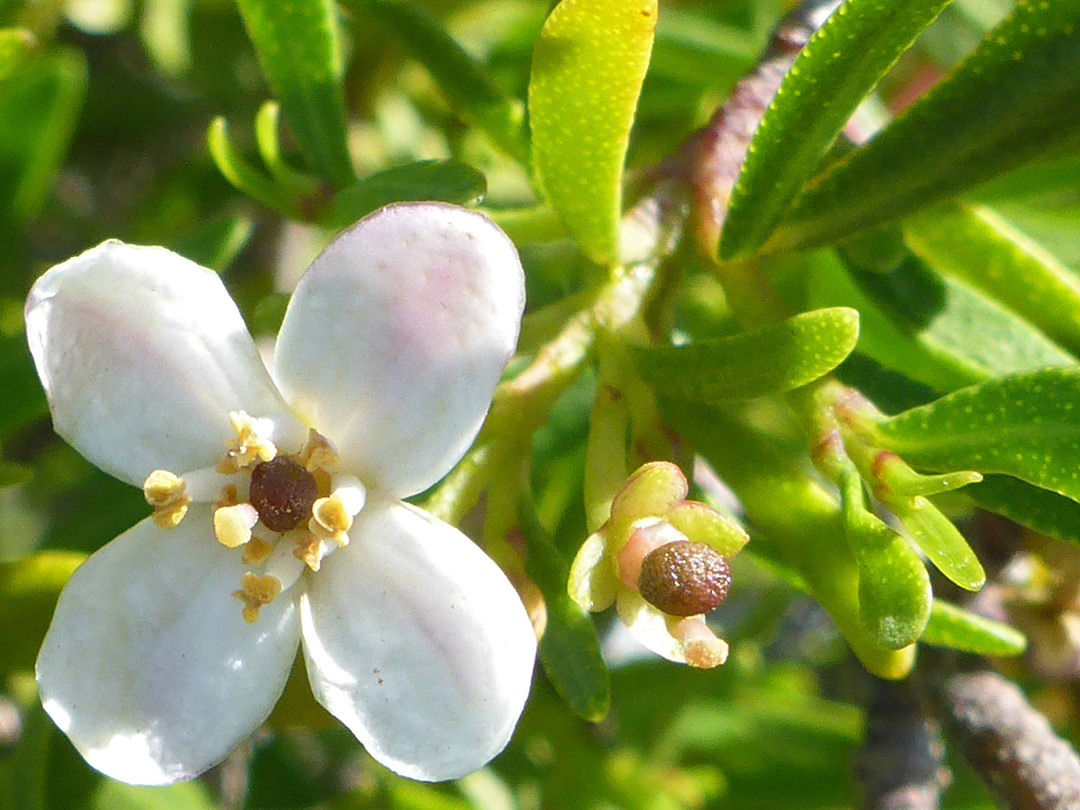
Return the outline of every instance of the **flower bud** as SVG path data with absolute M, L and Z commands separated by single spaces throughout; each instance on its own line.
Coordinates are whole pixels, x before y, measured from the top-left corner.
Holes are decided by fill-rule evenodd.
M 694 616 L 709 612 L 721 603 L 727 595 L 731 580 L 730 568 L 727 560 L 711 547 L 701 542 L 675 541 L 655 549 L 643 558 L 637 583 L 639 592 L 644 599 L 664 613 L 673 616 Z

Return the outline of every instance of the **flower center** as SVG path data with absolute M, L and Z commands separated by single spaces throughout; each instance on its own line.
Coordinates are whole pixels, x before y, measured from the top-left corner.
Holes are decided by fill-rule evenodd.
M 311 509 L 318 495 L 318 487 L 315 477 L 300 464 L 288 457 L 278 456 L 272 460 L 258 463 L 251 472 L 249 501 L 257 512 L 260 520 L 270 531 L 282 533 L 290 531 L 312 516 Z
M 162 469 L 152 472 L 142 487 L 148 503 L 154 507 L 153 521 L 161 528 L 171 528 L 181 523 L 193 501 L 213 503 L 212 531 L 218 542 L 229 549 L 239 549 L 241 561 L 248 569 L 241 578 L 240 589 L 231 594 L 243 603 L 242 617 L 250 623 L 258 620 L 259 610 L 296 584 L 305 570 L 317 573 L 325 556 L 348 544 L 353 520 L 365 505 L 366 489 L 356 477 L 338 473 L 338 457 L 328 441 L 312 429 L 306 442 L 295 454 L 283 454 L 271 440 L 272 421 L 253 418 L 241 411 L 228 414 L 236 437 L 228 441 L 225 454 L 215 467 L 194 471 L 181 477 Z

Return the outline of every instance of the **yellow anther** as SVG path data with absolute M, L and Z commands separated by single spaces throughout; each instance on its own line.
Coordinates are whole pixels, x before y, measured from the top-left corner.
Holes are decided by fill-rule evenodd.
M 236 505 L 239 501 L 237 487 L 233 484 L 226 484 L 222 489 L 218 499 L 213 504 L 215 510 L 223 507 Z
M 241 578 L 241 588 L 231 595 L 245 603 L 242 614 L 245 621 L 251 623 L 257 621 L 261 607 L 270 603 L 282 592 L 281 582 L 275 577 L 269 575 L 261 576 L 245 571 Z
M 186 483 L 183 478 L 164 470 L 153 470 L 143 484 L 144 496 L 148 504 L 154 507 L 152 518 L 154 524 L 160 528 L 172 528 L 179 524 L 185 515 L 193 498 L 185 494 Z
M 216 509 L 213 516 L 214 531 L 219 542 L 228 548 L 236 548 L 247 543 L 251 540 L 251 530 L 258 521 L 258 513 L 253 506 L 247 503 L 242 503 L 231 506 L 226 506 Z
M 272 544 L 265 540 L 257 536 L 252 536 L 249 541 L 245 544 L 242 552 L 241 559 L 244 564 L 253 566 L 261 564 L 267 560 L 274 548 Z
M 707 669 L 722 665 L 728 657 L 729 647 L 727 643 L 716 636 L 706 623 L 702 616 L 694 616 L 682 619 L 669 618 L 667 622 L 669 633 L 682 644 L 687 664 L 693 667 Z
M 236 437 L 226 442 L 227 451 L 225 456 L 217 466 L 217 471 L 222 474 L 230 474 L 253 467 L 260 462 L 271 461 L 277 454 L 277 449 L 268 436 L 273 427 L 269 420 L 253 418 L 244 411 L 229 413 L 231 425 L 236 433 Z
M 312 517 L 309 521 L 309 529 L 312 533 L 321 538 L 334 540 L 341 548 L 348 544 L 348 531 L 352 526 L 353 518 L 340 497 L 335 493 L 330 496 L 317 499 L 312 506 Z
M 322 540 L 316 535 L 312 533 L 301 535 L 297 535 L 295 541 L 297 545 L 293 552 L 294 556 L 305 563 L 311 571 L 316 572 L 320 570 L 322 556 L 321 552 Z
M 337 467 L 339 460 L 337 455 L 331 447 L 328 440 L 312 428 L 309 432 L 307 441 L 296 456 L 297 462 L 303 465 L 310 473 L 317 470 L 332 471 Z

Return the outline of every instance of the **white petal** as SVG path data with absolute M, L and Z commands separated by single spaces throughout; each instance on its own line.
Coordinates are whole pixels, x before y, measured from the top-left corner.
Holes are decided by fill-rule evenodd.
M 386 206 L 338 236 L 315 260 L 295 290 L 279 335 L 274 362 L 275 377 L 289 402 L 333 442 L 347 469 L 386 494 L 401 498 L 426 489 L 448 471 L 470 445 L 488 409 L 494 388 L 515 347 L 524 300 L 523 272 L 513 243 L 489 220 L 475 212 L 445 204 L 425 203 Z
M 258 622 L 249 625 L 241 619 L 242 604 L 230 595 L 239 585 L 242 569 L 238 553 L 226 550 L 212 537 L 209 506 L 195 506 L 177 528 L 162 530 L 145 520 L 95 553 L 76 571 L 62 593 L 37 662 L 37 678 L 43 706 L 91 766 L 116 779 L 136 784 L 166 784 L 196 776 L 220 760 L 268 715 L 282 691 L 297 649 L 299 631 L 294 602 L 285 596 L 262 608 Z
M 617 611 L 628 631 L 642 645 L 653 652 L 673 662 L 686 663 L 686 657 L 682 644 L 670 634 L 665 615 L 642 598 L 637 592 L 624 588 L 619 591 L 616 603 Z
M 49 400 L 56 431 L 94 464 L 117 477 L 139 486 L 153 469 L 163 468 L 179 473 L 213 465 L 223 455 L 224 441 L 232 435 L 228 412 L 236 409 L 275 420 L 278 436 L 285 432 L 298 447 L 305 433 L 290 415 L 261 361 L 240 315 L 217 275 L 163 248 L 133 246 L 110 240 L 48 271 L 33 286 L 26 304 L 27 335 L 36 366 Z
M 369 502 L 350 533 L 351 544 L 327 558 L 300 603 L 304 650 L 314 695 L 327 709 L 345 723 L 376 759 L 406 777 L 432 781 L 453 779 L 479 769 L 502 750 L 509 739 L 528 694 L 535 653 L 535 636 L 522 602 L 500 569 L 462 533 L 424 512 L 401 502 Z

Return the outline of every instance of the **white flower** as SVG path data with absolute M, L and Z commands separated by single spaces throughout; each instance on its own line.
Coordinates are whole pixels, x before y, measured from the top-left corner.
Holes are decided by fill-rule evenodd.
M 517 338 L 524 298 L 522 270 L 514 247 L 496 226 L 476 212 L 427 202 L 385 207 L 337 237 L 315 260 L 291 297 L 269 375 L 237 310 L 216 274 L 164 249 L 110 241 L 49 270 L 32 288 L 26 306 L 27 336 L 58 432 L 100 469 L 142 488 L 155 513 L 96 552 L 78 569 L 62 593 L 36 665 L 43 706 L 91 765 L 110 776 L 132 783 L 165 784 L 194 777 L 220 760 L 267 717 L 283 688 L 301 642 L 314 696 L 355 734 L 375 758 L 405 776 L 432 781 L 459 777 L 482 766 L 506 745 L 527 698 L 536 641 L 521 600 L 498 567 L 459 531 L 401 500 L 431 486 L 453 466 L 474 439 Z

